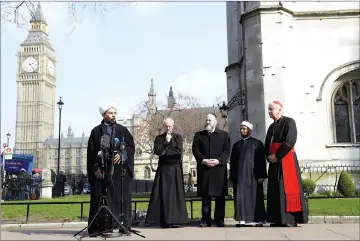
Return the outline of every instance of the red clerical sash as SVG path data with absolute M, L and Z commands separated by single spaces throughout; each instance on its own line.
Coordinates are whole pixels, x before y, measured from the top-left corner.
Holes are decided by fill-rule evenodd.
M 300 192 L 297 175 L 296 171 L 294 157 L 293 159 L 294 147 L 282 158 L 281 162 L 283 178 L 284 189 L 286 202 L 286 212 L 297 212 L 301 211 Z M 270 154 L 275 154 L 278 149 L 282 143 L 270 143 L 270 146 L 269 150 Z

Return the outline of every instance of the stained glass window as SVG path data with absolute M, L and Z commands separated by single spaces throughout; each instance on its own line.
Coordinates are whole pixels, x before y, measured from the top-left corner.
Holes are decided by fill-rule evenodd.
M 360 78 L 355 80 L 350 80 L 342 84 L 337 90 L 333 101 L 336 139 L 336 143 L 353 143 L 360 142 Z

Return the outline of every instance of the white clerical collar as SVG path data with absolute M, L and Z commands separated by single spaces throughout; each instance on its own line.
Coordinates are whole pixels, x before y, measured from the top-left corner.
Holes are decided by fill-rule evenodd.
M 214 133 L 216 130 L 216 128 L 213 129 L 207 132 L 210 134 Z

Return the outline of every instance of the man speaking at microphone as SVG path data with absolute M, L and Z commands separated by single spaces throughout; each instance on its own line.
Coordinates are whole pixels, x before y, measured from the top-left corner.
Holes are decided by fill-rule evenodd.
M 116 123 L 117 110 L 115 105 L 111 103 L 99 108 L 99 111 L 103 118 L 99 125 L 92 129 L 88 142 L 87 151 L 87 168 L 91 194 L 89 215 L 88 224 L 90 224 L 98 210 L 102 193 L 105 190 L 109 208 L 111 208 L 113 213 L 121 220 L 121 214 L 124 213 L 124 225 L 129 231 L 131 227 L 131 183 L 134 177 L 134 158 L 135 146 L 132 136 L 126 127 Z M 88 230 L 90 236 L 96 236 L 97 233 L 112 229 L 114 225 L 119 228 L 114 221 L 109 218 L 105 223 L 105 218 L 99 214 L 91 225 Z M 107 151 L 103 149 L 108 149 L 109 159 L 104 158 L 106 169 L 102 170 L 101 158 L 99 158 L 99 153 Z M 116 147 L 118 145 L 117 140 L 124 140 L 126 145 L 123 156 Z M 122 170 L 122 162 L 124 162 L 125 169 L 125 173 L 123 181 L 123 190 L 121 190 Z M 121 195 L 123 195 L 123 210 L 121 210 Z M 103 143 L 105 140 L 110 140 L 109 143 Z M 124 160 L 120 159 L 122 155 Z M 108 145 L 108 148 L 103 147 Z

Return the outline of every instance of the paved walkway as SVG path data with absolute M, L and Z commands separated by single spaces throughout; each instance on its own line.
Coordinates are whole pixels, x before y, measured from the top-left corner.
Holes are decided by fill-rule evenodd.
M 147 228 L 141 227 L 136 229 L 144 235 L 146 240 L 359 240 L 360 235 L 359 230 L 359 223 L 351 224 L 307 224 L 292 228 L 275 228 L 267 226 L 261 227 L 256 227 L 238 228 L 231 225 L 224 228 L 211 227 L 211 228 L 187 227 L 172 229 Z M 7 231 L 1 230 L 1 240 L 76 240 L 73 235 L 82 228 L 76 228 L 48 229 L 44 229 Z M 109 238 L 106 240 L 145 240 L 133 233 L 131 237 Z M 85 238 L 82 240 L 101 240 L 101 238 Z

